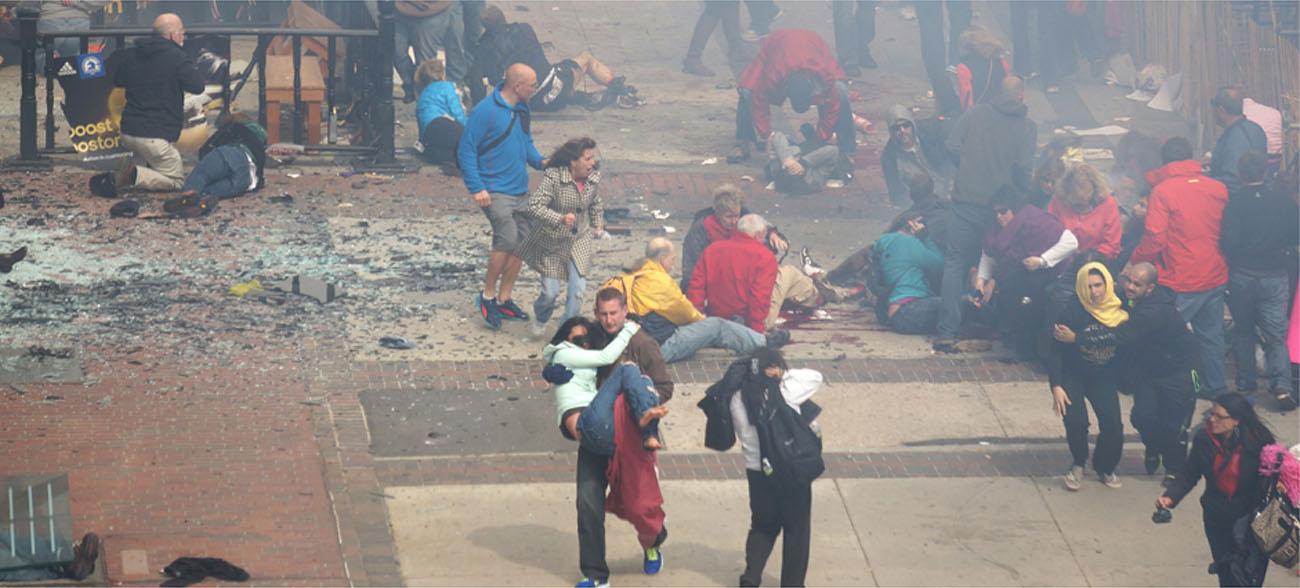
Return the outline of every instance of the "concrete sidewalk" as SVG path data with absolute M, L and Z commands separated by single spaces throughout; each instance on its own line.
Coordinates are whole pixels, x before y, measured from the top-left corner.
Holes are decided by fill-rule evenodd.
M 888 480 L 822 479 L 814 484 L 813 536 L 808 585 L 993 586 L 1214 585 L 1215 578 L 1205 574 L 1210 555 L 1201 530 L 1199 505 L 1190 500 L 1176 512 L 1172 524 L 1157 526 L 1150 521 L 1151 505 L 1161 488 L 1154 480 L 1126 478 L 1124 488 L 1115 490 L 1090 482 L 1079 493 L 1067 493 L 1056 478 L 929 478 Z M 396 487 L 384 491 L 407 586 L 493 585 L 564 586 L 578 580 L 573 484 L 504 484 L 472 486 Z M 743 566 L 743 547 L 748 525 L 747 490 L 744 481 L 663 481 L 670 536 L 665 548 L 665 568 L 656 578 L 642 575 L 640 551 L 630 526 L 611 517 L 607 520 L 609 561 L 614 585 L 643 586 L 733 585 Z M 1296 586 L 1295 574 L 1273 565 L 1266 586 Z M 768 563 L 764 583 L 777 585 L 781 560 L 779 546 Z

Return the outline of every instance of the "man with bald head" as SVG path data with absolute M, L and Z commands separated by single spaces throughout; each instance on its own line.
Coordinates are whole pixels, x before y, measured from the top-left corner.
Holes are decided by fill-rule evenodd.
M 530 317 L 510 297 L 523 261 L 513 251 L 532 230 L 527 212 L 528 166 L 541 170 L 545 161 L 535 146 L 530 131 L 530 113 L 528 102 L 537 90 L 537 74 L 527 65 L 516 63 L 507 68 L 505 78 L 488 98 L 478 104 L 469 117 L 458 146 L 458 161 L 467 190 L 489 220 L 492 230 L 492 242 L 485 284 L 476 301 L 479 316 L 492 330 L 500 329 L 503 320 L 527 321 Z
M 958 157 L 958 167 L 952 188 L 944 256 L 945 262 L 941 288 L 942 304 L 934 350 L 946 353 L 956 352 L 955 344 L 962 321 L 964 295 L 972 289 L 969 269 L 979 262 L 985 231 L 994 225 L 994 216 L 990 204 L 994 196 L 1009 191 L 1027 192 L 1037 140 L 1037 125 L 1027 117 L 1027 107 L 1024 102 L 1024 81 L 1017 76 L 1008 76 L 1002 81 L 998 97 L 991 102 L 975 106 L 960 118 L 946 141 L 947 150 Z
M 145 190 L 168 191 L 180 189 L 184 180 L 181 156 L 173 144 L 179 138 L 183 125 L 184 93 L 198 94 L 204 91 L 204 79 L 182 47 L 185 40 L 185 28 L 179 16 L 167 12 L 158 16 L 153 23 L 154 35 L 137 40 L 114 75 L 114 85 L 125 88 L 126 101 L 121 120 L 121 142 L 134 155 L 120 164 L 114 177 L 118 190 L 134 187 Z
M 659 343 L 664 360 L 669 363 L 686 359 L 702 348 L 710 347 L 726 349 L 744 355 L 764 346 L 777 348 L 789 341 L 789 332 L 779 329 L 771 329 L 764 335 L 736 322 L 717 317 L 706 317 L 687 299 L 671 276 L 677 257 L 673 243 L 665 238 L 656 236 L 647 243 L 644 257 L 624 268 L 623 273 L 605 282 L 601 288 L 615 288 L 625 294 L 630 312 L 642 326 L 643 330 Z
M 1187 433 L 1195 407 L 1196 388 L 1199 384 L 1198 367 L 1200 356 L 1199 343 L 1176 308 L 1174 291 L 1158 284 L 1158 269 L 1150 263 L 1140 262 L 1131 265 L 1123 272 L 1122 279 L 1129 319 L 1114 330 L 1122 368 L 1122 388 L 1134 396 L 1134 404 L 1130 418 L 1146 447 L 1145 464 L 1148 473 L 1153 474 L 1164 464 L 1167 482 L 1181 473 L 1187 452 Z

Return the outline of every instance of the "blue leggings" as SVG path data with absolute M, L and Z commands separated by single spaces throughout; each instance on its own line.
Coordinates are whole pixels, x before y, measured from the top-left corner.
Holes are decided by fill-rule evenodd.
M 580 444 L 589 451 L 602 456 L 612 455 L 615 447 L 615 426 L 614 403 L 620 391 L 624 392 L 634 417 L 638 421 L 646 411 L 659 405 L 659 399 L 648 377 L 643 376 L 639 368 L 630 364 L 622 364 L 613 370 L 588 406 L 582 410 L 576 426 L 580 434 Z M 654 419 L 642 432 L 643 439 L 658 434 L 658 419 Z

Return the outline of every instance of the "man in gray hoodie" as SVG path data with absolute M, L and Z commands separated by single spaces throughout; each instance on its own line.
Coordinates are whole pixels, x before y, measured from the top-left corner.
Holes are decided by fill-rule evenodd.
M 889 109 L 887 117 L 890 138 L 881 155 L 881 165 L 887 186 L 891 203 L 899 207 L 908 205 L 911 201 L 908 187 L 911 176 L 924 175 L 930 178 L 937 194 L 947 198 L 952 175 L 952 165 L 946 152 L 943 137 L 944 121 L 936 117 L 916 121 L 908 107 L 896 104 Z
M 972 286 L 968 278 L 970 269 L 979 261 L 984 234 L 994 221 L 990 203 L 996 194 L 1010 190 L 1026 191 L 1035 152 L 1037 133 L 1036 123 L 1027 117 L 1027 106 L 1023 103 L 1024 81 L 1016 76 L 1007 76 L 1002 82 L 999 96 L 992 102 L 974 107 L 959 119 L 946 141 L 947 149 L 959 159 L 952 193 L 941 292 L 943 303 L 934 350 L 945 353 L 956 352 L 954 344 L 961 324 L 963 297 Z

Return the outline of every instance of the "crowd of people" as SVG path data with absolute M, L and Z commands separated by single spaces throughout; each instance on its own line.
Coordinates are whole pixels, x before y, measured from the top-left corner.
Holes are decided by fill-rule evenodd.
M 592 319 L 582 316 L 585 293 L 606 228 L 598 145 L 591 137 L 570 138 L 545 157 L 532 141 L 531 113 L 575 106 L 640 106 L 636 88 L 588 52 L 552 63 L 530 24 L 508 22 L 500 9 L 480 2 L 427 3 L 403 9 L 398 21 L 396 66 L 418 122 L 420 158 L 459 176 L 490 224 L 492 237 L 484 285 L 475 298 L 476 313 L 491 330 L 508 321 L 527 321 L 533 337 L 546 338 L 544 378 L 554 386 L 559 433 L 578 443 L 577 506 L 582 587 L 607 584 L 603 513 L 613 512 L 636 527 L 648 575 L 661 570 L 667 533 L 654 460 L 673 387 L 667 366 L 708 347 L 742 356 L 710 391 L 710 427 L 723 425 L 744 452 L 753 515 L 740 585 L 757 585 L 777 535 L 785 533 L 781 585 L 802 585 L 808 562 L 812 480 L 779 484 L 771 475 L 770 419 L 786 405 L 811 429 L 819 410 L 809 399 L 823 383 L 820 373 L 789 367 L 779 350 L 792 339 L 779 317 L 783 309 L 805 312 L 860 296 L 881 324 L 901 334 L 930 336 L 936 354 L 963 353 L 962 339 L 999 338 L 1018 360 L 1041 364 L 1073 459 L 1061 478 L 1066 490 L 1082 490 L 1088 465 L 1107 488 L 1122 486 L 1116 471 L 1125 444 L 1119 392 L 1135 397 L 1129 421 L 1141 436 L 1147 473 L 1165 472 L 1160 508 L 1173 508 L 1202 477 L 1207 481 L 1205 528 L 1222 582 L 1263 582 L 1260 554 L 1232 534 L 1260 490 L 1258 452 L 1275 441 L 1250 402 L 1263 378 L 1271 405 L 1285 412 L 1296 408 L 1295 361 L 1286 348 L 1288 312 L 1294 319 L 1299 235 L 1296 164 L 1279 172 L 1277 138 L 1247 115 L 1253 104 L 1240 88 L 1222 88 L 1210 105 L 1222 130 L 1208 162 L 1199 161 L 1186 138 L 1155 139 L 1132 132 L 1121 141 L 1110 175 L 1083 159 L 1077 140 L 1058 139 L 1038 149 L 1038 126 L 1025 102 L 1021 41 L 1010 54 L 990 32 L 970 25 L 969 2 L 918 3 L 923 58 L 936 90 L 937 110 L 925 117 L 910 105 L 892 105 L 880 163 L 891 204 L 904 209 L 878 238 L 827 273 L 806 249 L 789 265 L 790 241 L 772 222 L 746 208 L 744 191 L 731 184 L 716 188 L 711 206 L 695 213 L 680 250 L 664 236 L 648 240 L 643 255 L 600 283 Z M 748 1 L 751 28 L 739 30 L 739 2 L 706 2 L 683 65 L 684 73 L 710 77 L 701 50 L 721 23 L 732 65 L 738 72 L 734 164 L 765 152 L 765 176 L 778 191 L 804 195 L 852 178 L 857 139 L 846 79 L 874 66 L 875 2 L 835 3 L 835 49 L 812 30 L 768 28 L 781 10 L 769 1 Z M 110 198 L 128 190 L 181 191 L 163 210 L 178 216 L 205 216 L 221 201 L 261 188 L 266 157 L 266 131 L 240 114 L 222 118 L 188 177 L 175 144 L 181 130 L 184 94 L 202 92 L 202 78 L 182 47 L 186 32 L 179 16 L 164 13 L 125 56 L 112 81 L 126 91 L 121 143 L 133 154 L 115 170 L 91 179 L 92 192 Z M 792 137 L 773 129 L 771 110 L 787 104 L 798 114 L 816 107 L 817 120 Z M 524 265 L 540 275 L 541 289 L 529 313 L 512 298 Z M 1043 61 L 1050 92 L 1068 60 L 1054 53 Z M 1197 397 L 1214 400 L 1203 428 L 1191 435 Z M 1042 22 L 1065 31 L 1072 15 L 1040 7 Z M 1235 356 L 1235 392 L 1229 392 L 1224 358 Z M 1089 451 L 1089 405 L 1099 426 L 1096 445 Z M 1070 37 L 1089 56 L 1093 40 Z M 1265 372 L 1257 369 L 1256 348 L 1263 348 Z M 542 173 L 531 191 L 528 167 Z M 1013 25 L 1027 17 L 1013 7 Z M 598 91 L 579 91 L 588 78 Z

